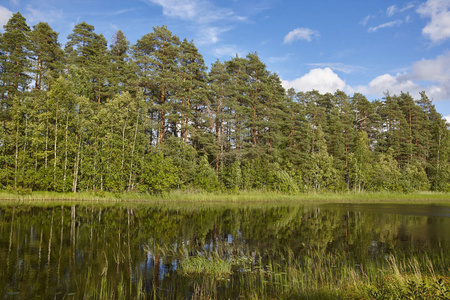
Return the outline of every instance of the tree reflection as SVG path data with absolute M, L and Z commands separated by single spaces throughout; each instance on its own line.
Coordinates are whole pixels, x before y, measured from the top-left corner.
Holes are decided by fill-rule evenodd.
M 0 295 L 6 296 L 10 293 L 19 293 L 22 299 L 39 295 L 49 299 L 58 295 L 74 295 L 78 298 L 97 293 L 100 287 L 106 287 L 117 295 L 119 291 L 128 298 L 136 298 L 144 290 L 147 294 L 161 297 L 190 298 L 204 294 L 206 288 L 217 297 L 223 293 L 229 298 L 239 294 L 238 289 L 250 283 L 242 281 L 241 276 L 245 273 L 259 274 L 262 278 L 296 272 L 302 267 L 309 271 L 306 276 L 315 282 L 304 281 L 314 285 L 331 280 L 339 282 L 339 274 L 344 267 L 352 268 L 361 274 L 368 272 L 365 268 L 369 264 L 384 265 L 389 254 L 399 257 L 423 255 L 433 263 L 436 274 L 448 274 L 450 239 L 445 233 L 449 231 L 450 223 L 449 217 L 371 213 L 343 208 L 292 206 L 279 207 L 178 209 L 174 210 L 160 207 L 138 206 L 133 207 L 72 205 L 58 207 L 8 206 L 0 207 L 0 269 L 0 282 L 5 283 L 0 289 Z M 212 262 L 219 261 L 230 264 L 233 274 L 223 282 L 208 279 L 204 276 L 180 275 L 185 262 L 194 257 L 201 257 Z M 322 275 L 320 268 L 326 268 L 330 273 Z

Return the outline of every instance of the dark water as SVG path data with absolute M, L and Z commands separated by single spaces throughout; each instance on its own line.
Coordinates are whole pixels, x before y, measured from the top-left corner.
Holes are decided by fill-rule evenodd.
M 174 298 L 193 298 L 196 278 L 181 275 L 178 271 L 184 260 L 189 257 L 214 253 L 226 260 L 232 257 L 243 257 L 262 262 L 269 259 L 282 265 L 286 256 L 304 257 L 312 252 L 341 256 L 362 265 L 367 261 L 383 261 L 388 254 L 404 257 L 421 254 L 440 258 L 440 263 L 448 264 L 450 255 L 450 207 L 430 205 L 398 205 L 376 204 L 370 205 L 348 205 L 298 206 L 257 208 L 183 209 L 176 210 L 143 206 L 125 207 L 80 206 L 36 207 L 23 205 L 0 207 L 0 297 L 7 299 L 71 299 L 88 298 L 89 290 L 97 290 L 101 287 L 116 291 L 122 289 L 126 298 L 134 298 L 141 289 L 149 296 L 164 292 Z M 222 293 L 229 295 L 226 291 L 238 284 L 231 281 L 222 287 Z M 444 270 L 448 270 L 448 266 L 439 266 Z

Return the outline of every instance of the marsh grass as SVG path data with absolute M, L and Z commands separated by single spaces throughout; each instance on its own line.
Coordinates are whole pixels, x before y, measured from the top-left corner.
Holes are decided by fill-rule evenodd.
M 147 295 L 143 283 L 143 276 L 138 274 L 136 277 L 136 285 L 127 289 L 123 276 L 119 282 L 113 282 L 110 277 L 108 277 L 106 264 L 103 272 L 100 277 L 100 280 L 95 280 L 95 274 L 92 274 L 90 267 L 87 273 L 87 277 L 84 285 L 78 286 L 77 293 L 72 293 L 66 294 L 64 298 L 68 297 L 70 300 L 71 295 L 75 299 L 88 299 L 111 300 L 136 299 L 135 300 L 147 299 Z
M 312 252 L 303 257 L 294 257 L 290 253 L 280 259 L 268 258 L 267 260 L 241 261 L 240 268 L 233 268 L 233 258 L 226 261 L 219 259 L 210 259 L 203 257 L 189 257 L 183 264 L 180 275 L 200 278 L 194 282 L 194 299 L 205 297 L 209 299 L 214 299 L 220 282 L 229 282 L 224 297 L 233 298 L 238 296 L 244 299 L 415 299 L 450 299 L 449 285 L 450 281 L 450 270 L 446 264 L 447 260 L 435 260 L 435 264 L 441 264 L 445 267 L 439 269 L 445 274 L 437 276 L 432 262 L 426 255 L 409 258 L 398 258 L 393 255 L 386 256 L 384 261 L 375 261 L 362 265 L 350 259 L 346 259 L 344 254 L 340 255 L 323 255 L 316 252 Z
M 178 273 L 183 276 L 208 276 L 212 277 L 217 280 L 226 279 L 232 274 L 231 270 L 232 264 L 230 261 L 216 257 L 191 256 L 184 260 Z
M 433 203 L 446 205 L 450 205 L 450 193 L 429 192 L 403 193 L 377 192 L 360 192 L 324 193 L 310 193 L 288 194 L 264 191 L 240 191 L 232 193 L 216 193 L 196 192 L 181 190 L 176 190 L 166 194 L 154 195 L 142 193 L 111 193 L 102 191 L 92 192 L 68 193 L 46 192 L 32 192 L 26 194 L 9 191 L 0 191 L 0 201 L 4 203 L 29 203 L 47 205 L 53 204 L 88 203 L 99 203 L 111 205 L 141 203 L 157 205 L 183 205 L 187 206 L 191 205 L 198 206 L 212 205 L 273 204 L 309 204 L 332 203 L 349 203 L 353 202 L 364 203 Z

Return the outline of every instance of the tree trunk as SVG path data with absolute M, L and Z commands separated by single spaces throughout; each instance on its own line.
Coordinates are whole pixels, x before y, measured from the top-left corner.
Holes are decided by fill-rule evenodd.
M 129 181 L 128 190 L 131 191 L 132 189 L 132 184 L 131 186 L 133 167 L 133 163 L 135 148 L 137 136 L 139 120 L 140 113 L 140 109 L 138 109 L 136 121 L 135 131 L 134 136 L 132 150 L 131 155 L 130 168 Z
M 58 103 L 56 107 L 55 124 L 55 131 L 54 150 L 54 160 L 53 179 L 53 188 L 56 192 L 56 174 L 57 156 L 57 146 L 58 128 Z
M 66 120 L 65 137 L 65 157 L 64 166 L 63 185 L 63 192 L 65 192 L 66 181 L 67 173 L 68 155 L 68 125 L 69 113 L 67 112 Z

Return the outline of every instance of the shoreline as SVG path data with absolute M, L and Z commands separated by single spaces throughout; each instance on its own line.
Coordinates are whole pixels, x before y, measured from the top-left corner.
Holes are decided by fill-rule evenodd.
M 0 192 L 0 203 L 39 204 L 67 204 L 76 203 L 109 204 L 113 205 L 118 204 L 167 205 L 187 205 L 212 206 L 235 205 L 242 206 L 255 204 L 280 205 L 304 204 L 355 203 L 361 204 L 368 203 L 425 204 L 436 204 L 450 206 L 450 193 L 434 192 L 397 193 L 385 192 L 357 192 L 329 193 L 308 193 L 288 194 L 260 191 L 244 191 L 233 193 L 195 193 L 187 191 L 176 191 L 161 195 L 154 195 L 138 193 L 118 193 L 96 192 L 67 193 L 47 192 L 33 192 L 27 195 L 20 195 L 8 192 Z

